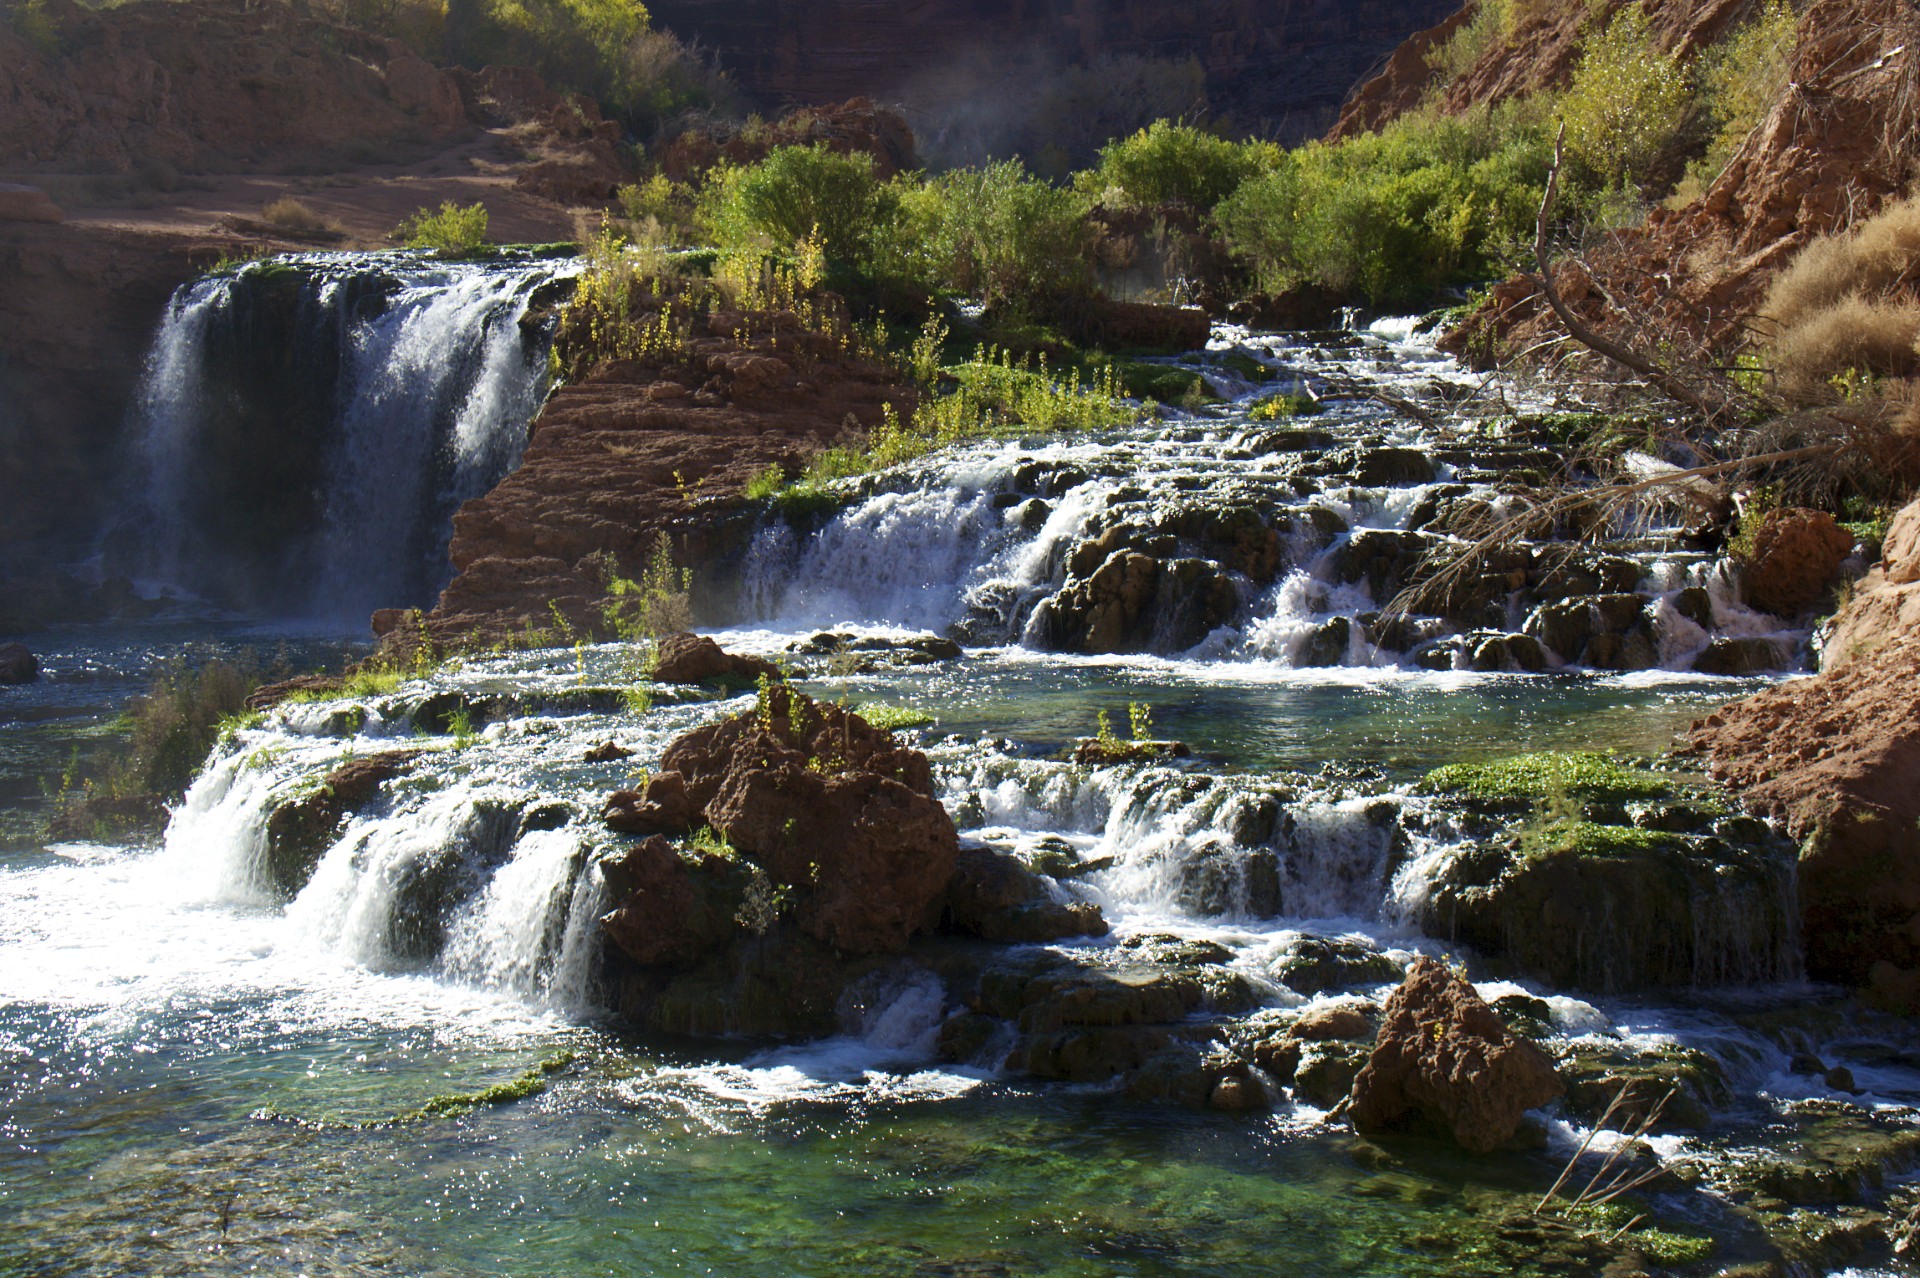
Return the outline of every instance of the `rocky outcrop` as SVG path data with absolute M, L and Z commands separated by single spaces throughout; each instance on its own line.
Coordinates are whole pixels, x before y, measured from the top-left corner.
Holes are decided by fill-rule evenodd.
M 9 643 L 0 646 L 0 684 L 23 684 L 38 680 L 40 670 L 38 659 L 23 643 Z
M 1404 983 L 1387 1001 L 1376 1047 L 1353 1085 L 1351 1114 L 1357 1130 L 1375 1134 L 1423 1121 L 1447 1130 L 1464 1148 L 1488 1153 L 1514 1137 L 1527 1110 L 1557 1099 L 1565 1089 L 1542 1049 L 1514 1035 L 1471 986 L 1434 959 L 1417 958 Z
M 1825 512 L 1800 508 L 1786 508 L 1767 512 L 1755 532 L 1742 577 L 1743 590 L 1753 606 L 1782 617 L 1794 618 L 1824 597 L 1838 576 L 1841 565 L 1853 547 L 1854 537 Z
M 1834 622 L 1818 677 L 1782 685 L 1728 706 L 1694 725 L 1685 742 L 1745 804 L 1782 820 L 1801 845 L 1798 888 L 1808 973 L 1816 978 L 1867 987 L 1877 1000 L 1896 1010 L 1920 1014 L 1920 716 L 1916 716 L 1916 688 L 1920 688 L 1920 505 L 1919 501 L 1900 511 L 1886 537 L 1884 562 L 1865 577 Z
M 333 841 L 346 817 L 370 804 L 385 783 L 407 772 L 420 752 L 416 750 L 394 750 L 353 759 L 328 774 L 317 788 L 273 809 L 267 821 L 265 869 L 274 886 L 288 897 L 296 895 Z
M 1049 884 L 1046 877 L 1031 870 L 1012 855 L 986 847 L 972 846 L 960 850 L 946 899 L 945 920 L 950 929 L 992 941 L 1035 943 L 1076 936 L 1104 936 L 1109 929 L 1098 907 L 1092 903 L 1062 899 Z
M 0 182 L 0 221 L 57 223 L 64 220 L 64 213 L 44 190 L 30 185 Z
M 670 745 L 643 793 L 621 792 L 608 800 L 609 823 L 626 830 L 643 828 L 629 813 L 645 813 L 654 827 L 684 834 L 701 821 L 791 900 L 791 916 L 800 932 L 845 954 L 898 953 L 913 933 L 931 928 L 954 872 L 958 840 L 951 820 L 934 797 L 927 759 L 850 712 L 775 684 L 764 692 L 758 711 L 690 732 Z M 636 882 L 667 881 L 653 869 Z M 629 956 L 648 963 L 647 950 Z
M 694 598 L 725 601 L 757 519 L 740 494 L 750 479 L 772 466 L 797 474 L 816 450 L 837 443 L 858 443 L 890 404 L 910 416 L 914 396 L 891 369 L 849 353 L 834 334 L 804 324 L 792 311 L 747 313 L 719 309 L 691 314 L 692 332 L 669 352 L 605 362 L 555 392 L 536 421 L 520 468 L 484 496 L 468 503 L 455 515 L 449 553 L 455 574 L 426 620 L 433 639 L 446 644 L 483 644 L 552 625 L 555 607 L 582 633 L 607 633 L 603 610 L 609 561 L 624 575 L 638 576 L 665 536 L 678 562 L 697 566 Z M 399 626 L 398 613 L 376 620 L 376 633 Z
M 654 681 L 664 683 L 696 684 L 721 679 L 752 683 L 763 677 L 777 679 L 782 677 L 779 667 L 770 661 L 726 652 L 713 639 L 686 632 L 679 632 L 662 637 L 657 643 L 651 675 Z

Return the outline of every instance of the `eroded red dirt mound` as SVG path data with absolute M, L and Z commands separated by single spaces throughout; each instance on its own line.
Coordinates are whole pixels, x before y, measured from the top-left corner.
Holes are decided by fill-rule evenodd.
M 1693 726 L 1684 748 L 1705 758 L 1712 773 L 1755 809 L 1784 820 L 1802 844 L 1799 885 L 1807 968 L 1817 978 L 1867 986 L 1882 1003 L 1899 1010 L 1920 1013 L 1920 502 L 1903 509 L 1888 534 L 1884 563 L 1860 583 L 1829 636 L 1821 675 L 1789 682 L 1726 707 Z

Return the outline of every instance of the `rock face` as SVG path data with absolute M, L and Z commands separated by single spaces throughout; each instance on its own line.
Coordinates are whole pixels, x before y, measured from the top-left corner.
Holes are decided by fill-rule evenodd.
M 16 643 L 0 644 L 0 684 L 23 684 L 36 680 L 39 675 L 39 661 L 24 644 Z
M 851 713 L 777 685 L 768 690 L 758 711 L 695 730 L 672 743 L 643 795 L 617 794 L 608 801 L 610 811 L 645 810 L 660 828 L 686 830 L 701 820 L 769 879 L 775 890 L 793 895 L 793 917 L 801 933 L 844 954 L 898 953 L 912 933 L 931 927 L 954 871 L 958 839 L 951 820 L 933 795 L 927 759 Z M 647 870 L 636 883 L 666 882 L 651 852 Z M 616 940 L 629 928 L 609 926 Z
M 91 10 L 64 0 L 51 0 L 38 10 L 52 41 L 46 52 L 11 26 L 0 27 L 0 101 L 9 105 L 0 121 L 0 168 L 51 166 L 125 173 L 145 164 L 199 169 L 282 158 L 404 142 L 465 125 L 457 85 L 407 52 L 382 40 L 283 8 L 262 8 L 231 0 L 214 0 L 183 11 L 170 4 L 135 3 L 108 10 Z
M 1402 986 L 1387 1000 L 1377 1045 L 1352 1087 L 1352 1118 L 1361 1132 L 1386 1132 L 1414 1120 L 1425 1120 L 1446 1129 L 1465 1149 L 1488 1153 L 1515 1136 L 1525 1111 L 1558 1098 L 1565 1090 L 1548 1057 L 1537 1046 L 1513 1035 L 1473 988 L 1435 960 L 1423 957 L 1415 962 Z
M 1867 988 L 1882 1004 L 1911 1014 L 1920 1013 L 1920 715 L 1916 714 L 1916 689 L 1920 689 L 1920 501 L 1900 511 L 1887 535 L 1883 563 L 1860 582 L 1853 598 L 1836 618 L 1818 678 L 1791 682 L 1725 707 L 1692 727 L 1686 748 L 1706 758 L 1711 771 L 1750 806 L 1783 820 L 1794 837 L 1801 839 L 1799 890 L 1808 975 Z
M 1769 511 L 1754 534 L 1752 553 L 1745 567 L 1743 583 L 1747 597 L 1754 606 L 1783 617 L 1793 618 L 1822 598 L 1835 579 L 1855 539 L 1826 512 L 1797 508 Z
M 33 186 L 10 183 L 0 183 L 0 221 L 41 222 L 57 223 L 64 220 L 64 213 L 45 191 Z
M 488 494 L 466 504 L 455 516 L 449 554 L 456 573 L 426 621 L 436 641 L 482 643 L 552 623 L 550 604 L 586 633 L 602 633 L 606 558 L 636 576 L 665 535 L 680 563 L 700 565 L 695 598 L 724 597 L 734 584 L 727 574 L 754 532 L 756 517 L 739 496 L 750 478 L 772 466 L 796 474 L 815 450 L 836 442 L 858 442 L 891 402 L 904 418 L 911 415 L 913 395 L 889 369 L 849 354 L 835 338 L 804 326 L 792 312 L 746 314 L 720 310 L 693 316 L 694 332 L 672 353 L 609 362 L 554 392 L 534 425 L 521 466 Z
M 1454 0 L 1391 4 L 1375 0 L 1262 0 L 1234 6 L 1171 6 L 1136 0 L 1062 8 L 1026 3 L 990 4 L 977 0 L 937 0 L 906 10 L 882 0 L 667 0 L 649 7 L 660 24 L 715 51 L 746 90 L 769 102 L 830 103 L 858 95 L 902 103 L 936 134 L 986 128 L 1004 137 L 1035 108 L 1041 88 L 1068 67 L 1111 67 L 1115 58 L 1144 56 L 1169 63 L 1197 62 L 1213 108 L 1243 121 L 1270 120 L 1297 140 L 1327 127 L 1348 91 L 1403 37 L 1448 15 Z

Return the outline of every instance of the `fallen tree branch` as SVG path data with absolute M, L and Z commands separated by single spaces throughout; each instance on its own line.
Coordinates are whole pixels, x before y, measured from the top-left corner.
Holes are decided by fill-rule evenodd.
M 1714 416 L 1713 407 L 1690 386 L 1654 361 L 1598 333 L 1578 318 L 1560 295 L 1555 285 L 1549 248 L 1549 218 L 1556 199 L 1564 157 L 1565 123 L 1557 135 L 1553 162 L 1536 219 L 1534 258 L 1539 272 L 1536 282 L 1552 309 L 1572 336 L 1584 346 L 1636 374 L 1667 396 L 1706 419 Z

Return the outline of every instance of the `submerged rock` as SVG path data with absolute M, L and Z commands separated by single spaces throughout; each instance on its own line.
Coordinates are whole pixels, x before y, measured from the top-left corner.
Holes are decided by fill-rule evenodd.
M 1367 1063 L 1354 1082 L 1352 1115 L 1357 1129 L 1367 1133 L 1392 1130 L 1416 1119 L 1447 1129 L 1462 1146 L 1477 1152 L 1491 1151 L 1516 1135 L 1525 1111 L 1558 1098 L 1566 1089 L 1542 1049 L 1513 1035 L 1472 987 L 1436 960 L 1417 958 L 1404 983 L 1387 1001 L 1379 1038 Z
M 1289 944 L 1269 968 L 1273 977 L 1297 993 L 1304 994 L 1398 981 L 1405 975 L 1402 966 L 1363 941 L 1341 938 L 1302 936 Z
M 17 642 L 0 645 L 0 684 L 22 684 L 34 681 L 39 677 L 39 662 L 32 652 L 23 644 Z
M 273 884 L 289 897 L 297 893 L 334 840 L 345 818 L 369 805 L 386 782 L 409 771 L 421 750 L 395 750 L 353 759 L 333 770 L 312 790 L 273 809 L 267 820 L 265 867 Z

